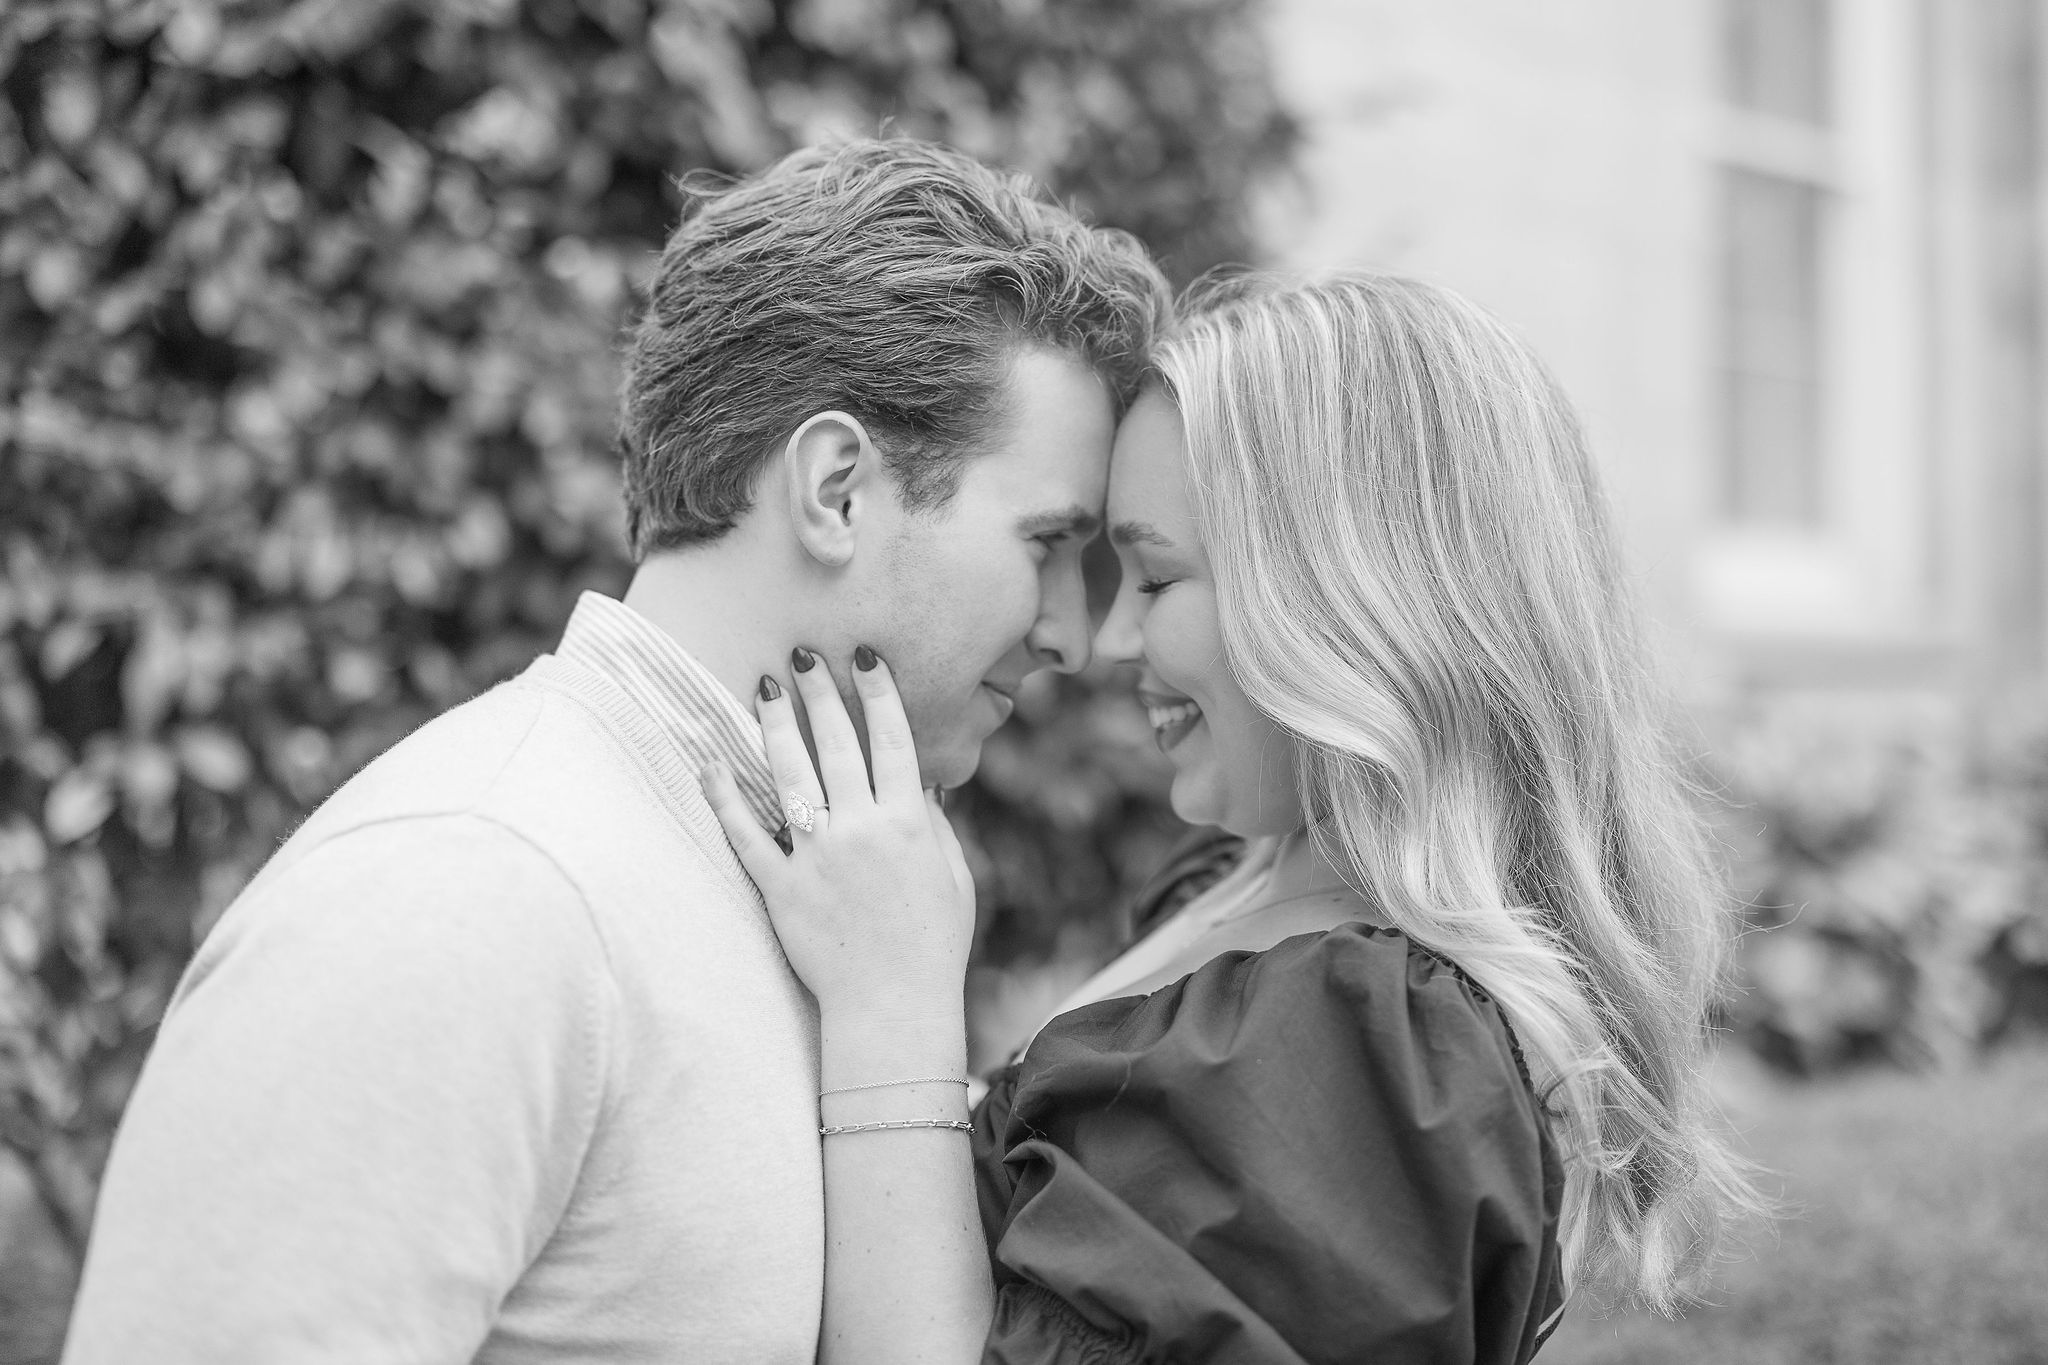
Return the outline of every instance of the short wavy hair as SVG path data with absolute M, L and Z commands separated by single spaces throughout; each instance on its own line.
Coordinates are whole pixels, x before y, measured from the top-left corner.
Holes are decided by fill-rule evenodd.
M 685 182 L 693 201 L 660 257 L 647 310 L 629 347 L 619 429 L 630 540 L 635 557 L 715 540 L 746 514 L 761 465 L 801 422 L 820 410 L 844 410 L 864 422 L 909 507 L 940 508 L 956 493 L 963 466 L 1002 427 L 1012 359 L 1034 345 L 1075 355 L 1103 378 L 1121 411 L 1141 385 L 1153 338 L 1170 317 L 1170 293 L 1161 273 L 1134 236 L 1084 223 L 1024 177 L 1002 173 L 949 148 L 904 138 L 798 150 L 752 178 L 723 186 Z

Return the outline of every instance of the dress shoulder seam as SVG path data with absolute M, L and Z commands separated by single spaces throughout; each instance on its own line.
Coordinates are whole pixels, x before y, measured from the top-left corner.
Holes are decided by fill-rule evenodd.
M 1499 1020 L 1520 1078 L 1534 1096 L 1536 1089 L 1519 1036 L 1506 1011 L 1489 991 L 1456 961 L 1398 928 L 1357 919 L 1323 932 L 1323 939 L 1344 930 L 1359 931 L 1369 936 L 1404 941 L 1409 957 L 1419 956 L 1448 973 L 1467 988 L 1474 1000 Z

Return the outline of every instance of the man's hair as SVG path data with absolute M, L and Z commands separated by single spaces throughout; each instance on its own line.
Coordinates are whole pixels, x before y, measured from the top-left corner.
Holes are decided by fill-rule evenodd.
M 822 410 L 843 410 L 863 422 L 909 507 L 936 509 L 956 492 L 963 465 L 1001 425 L 1013 357 L 1034 345 L 1072 354 L 1104 378 L 1120 410 L 1134 397 L 1171 304 L 1165 280 L 1137 240 L 1125 232 L 1089 226 L 1051 201 L 1026 177 L 1001 173 L 951 149 L 907 139 L 861 141 L 794 152 L 755 177 L 724 187 L 685 184 L 694 201 L 663 251 L 627 361 L 620 427 L 629 536 L 635 556 L 716 539 L 748 510 L 760 465 L 804 420 Z

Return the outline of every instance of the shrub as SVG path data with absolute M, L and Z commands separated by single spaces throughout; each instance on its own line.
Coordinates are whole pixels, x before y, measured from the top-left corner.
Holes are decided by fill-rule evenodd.
M 1030 170 L 1103 220 L 1138 231 L 1182 277 L 1246 251 L 1245 195 L 1288 148 L 1247 0 L 297 0 L 11 0 L 0 12 L 0 670 L 0 1127 L 72 1240 L 82 1239 L 108 1140 L 165 1001 L 200 934 L 302 814 L 357 767 L 425 719 L 515 671 L 553 640 L 580 589 L 619 589 L 626 576 L 611 439 L 616 338 L 678 205 L 673 177 L 694 167 L 745 172 L 804 140 L 887 125 Z M 1130 860 L 1060 816 L 1088 809 L 1163 825 L 1155 800 L 1049 717 L 999 746 L 995 780 L 964 803 L 985 859 L 992 938 L 1031 946 L 1051 905 L 1115 897 Z
M 1872 1057 L 1915 1066 L 1953 1063 L 2004 1033 L 2042 1020 L 2041 995 L 2048 982 L 2048 903 L 2043 858 L 2048 846 L 2048 734 L 2038 723 L 1973 728 L 1945 705 L 1915 715 L 1858 709 L 1835 700 L 1824 708 L 1787 703 L 1763 710 L 1732 729 L 1717 758 L 1733 803 L 1724 822 L 1751 929 L 1739 951 L 1740 991 L 1731 1008 L 1731 1024 L 1764 1057 L 1802 1074 Z

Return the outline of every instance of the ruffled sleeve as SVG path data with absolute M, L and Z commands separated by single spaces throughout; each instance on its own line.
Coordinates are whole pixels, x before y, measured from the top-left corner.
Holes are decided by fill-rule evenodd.
M 1354 923 L 1253 954 L 1228 953 L 1153 995 L 1104 1001 L 1056 1018 L 998 1081 L 976 1114 L 975 1165 L 999 1298 L 984 1365 L 1102 1362 L 1463 1362 L 1508 1365 L 1530 1358 L 1563 1300 L 1555 1237 L 1564 1176 L 1510 1030 L 1492 1002 L 1456 970 L 1392 932 Z

